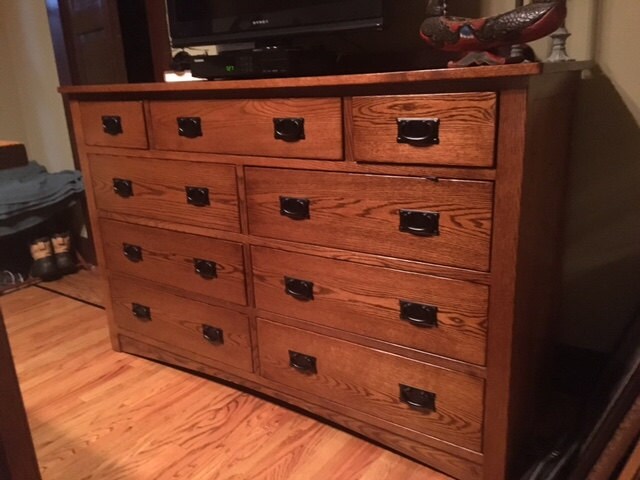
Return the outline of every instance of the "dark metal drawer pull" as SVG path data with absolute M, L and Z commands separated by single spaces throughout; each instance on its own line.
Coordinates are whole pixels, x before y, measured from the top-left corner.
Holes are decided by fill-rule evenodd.
M 151 311 L 150 307 L 146 306 L 136 303 L 132 303 L 132 312 L 134 316 L 138 319 L 142 321 L 151 321 Z
M 143 257 L 142 248 L 138 246 L 125 243 L 123 245 L 123 253 L 126 258 L 132 262 L 137 263 L 142 261 Z
M 113 178 L 113 189 L 116 194 L 123 198 L 128 198 L 134 195 L 133 190 L 133 185 L 132 181 L 118 178 Z
M 315 357 L 289 350 L 289 357 L 290 361 L 289 363 L 291 367 L 297 370 L 302 373 L 309 374 L 317 374 L 317 361 Z
M 212 344 L 217 345 L 221 345 L 224 343 L 223 330 L 209 325 L 202 325 L 203 338 Z
M 183 137 L 190 138 L 195 138 L 199 137 L 203 135 L 200 117 L 177 117 L 178 130 L 178 134 Z
M 399 231 L 406 232 L 416 236 L 431 237 L 440 235 L 439 228 L 439 213 L 433 212 L 414 211 L 408 210 L 399 210 L 400 222 Z
M 187 186 L 185 187 L 187 202 L 188 204 L 199 207 L 202 207 L 210 205 L 209 190 L 208 188 Z
M 302 198 L 297 198 L 281 196 L 279 197 L 280 203 L 280 214 L 294 220 L 301 220 L 310 219 L 310 200 Z
M 114 136 L 118 135 L 123 133 L 122 122 L 120 116 L 102 116 L 101 118 L 102 120 L 103 130 L 106 134 Z
M 400 384 L 400 400 L 408 405 L 413 409 L 425 412 L 436 412 L 436 394 L 434 393 L 422 390 L 412 387 L 406 385 Z
M 400 300 L 400 318 L 407 321 L 412 325 L 423 328 L 436 328 L 438 325 L 437 315 L 438 311 L 438 307 Z
M 304 126 L 305 122 L 304 118 L 273 118 L 274 128 L 274 139 L 281 140 L 288 142 L 294 142 L 306 139 L 305 138 L 305 133 Z
M 313 292 L 314 284 L 311 282 L 284 276 L 285 286 L 285 293 L 289 295 L 295 299 L 302 301 L 310 301 L 314 299 Z
M 439 133 L 440 120 L 436 118 L 432 119 L 404 118 L 398 118 L 397 121 L 398 132 L 397 137 L 397 142 L 403 144 L 420 147 L 435 145 L 440 144 Z
M 208 260 L 198 259 L 194 259 L 194 268 L 195 272 L 200 276 L 205 279 L 212 279 L 217 278 L 217 267 L 216 263 Z

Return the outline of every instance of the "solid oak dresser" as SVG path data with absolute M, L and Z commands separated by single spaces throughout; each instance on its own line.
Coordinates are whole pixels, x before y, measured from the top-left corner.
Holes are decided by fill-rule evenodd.
M 62 87 L 72 114 L 75 140 L 85 180 L 94 235 L 109 294 L 110 333 L 114 348 L 207 374 L 258 391 L 317 414 L 460 479 L 512 480 L 520 469 L 544 383 L 545 339 L 556 310 L 562 204 L 572 99 L 580 72 L 528 64 L 511 66 L 303 78 L 190 83 Z

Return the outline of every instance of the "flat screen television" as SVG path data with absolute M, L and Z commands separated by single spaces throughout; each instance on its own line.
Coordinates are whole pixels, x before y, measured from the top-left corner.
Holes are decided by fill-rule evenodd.
M 383 0 L 167 0 L 167 8 L 172 46 L 176 48 L 213 44 L 268 41 L 313 33 L 332 32 L 365 28 L 381 27 L 383 22 Z

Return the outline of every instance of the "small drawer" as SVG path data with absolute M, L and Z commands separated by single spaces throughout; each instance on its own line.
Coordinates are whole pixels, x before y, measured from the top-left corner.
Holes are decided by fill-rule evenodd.
M 334 173 L 262 168 L 245 168 L 250 234 L 427 262 L 486 271 L 489 267 L 489 256 L 492 220 L 493 184 L 489 182 L 449 180 L 442 179 L 436 181 L 423 178 Z
M 484 381 L 478 378 L 329 337 L 258 319 L 258 337 L 261 375 L 268 379 L 318 396 L 356 410 L 475 451 L 481 451 Z
M 236 232 L 240 231 L 235 167 L 215 164 L 125 157 L 89 154 L 92 181 L 98 209 L 119 213 Z
M 85 144 L 93 146 L 120 147 L 147 149 L 148 145 L 143 106 L 142 102 L 136 101 L 127 101 L 123 102 L 84 102 L 79 105 L 82 126 Z
M 112 272 L 120 272 L 225 301 L 242 305 L 246 304 L 245 276 L 242 246 L 236 243 L 200 236 L 123 223 L 105 219 L 99 221 L 102 237 L 107 269 Z
M 340 99 L 279 99 L 184 101 L 151 101 L 152 143 L 153 147 L 160 150 L 166 150 L 277 157 L 343 160 L 342 119 L 342 104 Z
M 426 95 L 364 97 L 355 97 L 352 102 L 353 124 L 353 150 L 356 161 L 386 163 L 489 167 L 494 165 L 496 125 L 496 93 L 470 93 Z
M 377 339 L 481 365 L 485 363 L 488 293 L 488 287 L 472 283 L 294 253 L 256 246 L 251 249 L 256 306 L 264 310 Z
M 110 277 L 110 286 L 114 318 L 119 327 L 218 362 L 246 371 L 253 371 L 249 326 L 248 318 L 242 314 L 226 309 L 186 299 L 179 296 L 156 290 L 149 284 L 118 275 Z

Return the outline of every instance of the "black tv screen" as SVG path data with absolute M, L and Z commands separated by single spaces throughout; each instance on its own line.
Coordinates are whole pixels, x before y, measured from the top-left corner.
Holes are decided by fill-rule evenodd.
M 167 6 L 172 44 L 175 48 L 209 44 L 254 41 L 313 33 L 376 27 L 380 27 L 382 23 L 383 0 L 167 0 Z

